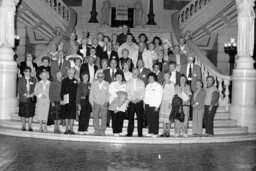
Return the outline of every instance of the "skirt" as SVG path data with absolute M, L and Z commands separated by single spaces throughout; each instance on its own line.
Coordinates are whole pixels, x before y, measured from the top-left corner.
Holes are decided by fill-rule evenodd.
M 34 117 L 35 115 L 35 103 L 32 103 L 29 101 L 25 102 L 20 102 L 19 105 L 19 111 L 18 115 L 21 117 L 23 117 L 27 118 Z
M 60 116 L 60 110 L 61 106 L 60 105 L 60 101 L 55 101 L 54 104 L 55 102 L 55 106 L 50 105 L 49 116 L 48 120 L 60 120 L 61 119 Z
M 170 102 L 165 100 L 163 100 L 161 104 L 159 114 L 160 114 L 159 117 L 159 122 L 169 123 L 170 121 L 169 122 L 169 117 L 171 112 L 171 108 L 169 108 L 169 106 Z
M 61 110 L 60 108 L 61 113 L 60 115 L 61 119 L 76 119 L 76 103 L 68 103 L 70 104 L 62 105 L 61 106 Z

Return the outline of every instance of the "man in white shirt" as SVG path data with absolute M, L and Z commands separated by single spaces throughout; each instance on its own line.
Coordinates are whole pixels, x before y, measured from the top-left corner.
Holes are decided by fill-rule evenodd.
M 132 136 L 134 129 L 134 117 L 136 111 L 137 119 L 137 124 L 138 136 L 141 137 L 143 136 L 142 130 L 143 128 L 143 111 L 144 113 L 143 105 L 143 101 L 145 93 L 145 85 L 143 81 L 138 78 L 139 74 L 139 70 L 136 68 L 134 68 L 132 72 L 132 78 L 128 81 L 127 81 L 126 85 L 128 96 L 128 98 L 130 101 L 128 109 L 129 122 L 127 132 L 128 132 L 127 136 Z
M 150 73 L 148 76 L 149 83 L 146 87 L 144 100 L 145 106 L 145 111 L 147 118 L 148 124 L 148 128 L 149 130 L 147 135 L 145 136 L 150 137 L 156 137 L 158 136 L 159 126 L 159 108 L 162 100 L 163 90 L 162 86 L 156 81 L 157 79 L 157 77 L 155 73 Z
M 128 48 L 129 54 L 129 58 L 132 59 L 133 65 L 135 66 L 137 65 L 138 55 L 138 49 L 139 49 L 138 47 L 132 40 L 133 37 L 132 34 L 128 33 L 127 36 L 126 42 L 121 45 L 118 50 L 118 55 L 120 59 L 122 56 L 122 50 L 126 48 L 127 50 Z

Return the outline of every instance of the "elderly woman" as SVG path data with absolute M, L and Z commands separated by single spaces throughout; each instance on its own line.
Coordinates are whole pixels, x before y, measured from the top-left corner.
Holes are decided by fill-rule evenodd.
M 91 110 L 91 106 L 89 102 L 89 94 L 91 86 L 91 83 L 89 83 L 90 77 L 89 73 L 87 72 L 81 73 L 81 75 L 82 79 L 78 86 L 76 97 L 76 100 L 78 111 L 80 111 L 79 116 L 79 121 L 78 134 L 82 135 L 85 134 L 89 134 L 88 129 L 90 116 Z
M 20 73 L 23 77 L 24 76 L 24 72 L 25 68 L 30 67 L 31 69 L 31 75 L 32 77 L 36 77 L 36 73 L 38 68 L 37 64 L 32 61 L 35 59 L 32 55 L 33 54 L 27 53 L 25 59 L 25 61 L 21 62 L 20 65 Z
M 134 66 L 132 62 L 132 59 L 129 58 L 129 50 L 125 48 L 125 49 L 122 50 L 122 55 L 120 60 L 118 61 L 120 61 L 119 65 L 122 70 L 123 68 L 123 63 L 128 63 L 129 65 L 129 71 L 131 71 Z
M 36 78 L 32 77 L 31 76 L 31 68 L 29 67 L 24 67 L 23 70 L 23 75 L 25 75 L 18 80 L 18 85 L 19 105 L 19 111 L 18 115 L 21 117 L 22 125 L 22 131 L 26 131 L 26 118 L 28 118 L 28 129 L 29 131 L 33 131 L 32 126 L 32 120 L 35 114 L 35 108 L 34 93 L 33 95 L 35 84 L 36 86 Z
M 197 80 L 196 83 L 196 90 L 193 95 L 192 99 L 193 115 L 193 129 L 192 127 L 193 132 L 193 136 L 202 136 L 202 127 L 203 123 L 204 109 L 204 102 L 206 94 L 205 90 L 202 88 L 203 84 L 201 80 Z
M 185 115 L 185 117 L 183 125 L 180 127 L 181 124 L 177 123 L 180 121 L 176 120 L 175 121 L 175 136 L 183 135 L 184 137 L 188 137 L 187 133 L 188 125 L 189 114 L 190 104 L 190 99 L 192 95 L 191 89 L 189 85 L 187 84 L 187 80 L 186 76 L 182 74 L 180 77 L 180 81 L 176 87 L 176 92 L 178 95 L 183 101 L 183 111 Z
M 51 82 L 49 91 L 50 105 L 50 110 L 49 115 L 50 119 L 54 120 L 54 133 L 61 133 L 60 129 L 59 127 L 61 118 L 60 117 L 60 103 L 61 99 L 60 96 L 62 80 L 62 73 L 57 71 L 56 76 L 57 79 L 52 82 Z
M 76 96 L 78 84 L 78 81 L 74 78 L 75 74 L 75 69 L 71 68 L 69 69 L 68 70 L 68 77 L 64 79 L 63 78 L 61 89 L 61 113 L 66 122 L 66 129 L 65 134 L 75 134 L 73 130 L 73 123 L 75 118 L 76 120 Z
M 117 81 L 112 82 L 109 87 L 109 96 L 110 94 L 109 101 L 109 105 L 110 103 L 109 109 L 111 112 L 112 120 L 112 124 L 113 132 L 114 136 L 122 136 L 126 135 L 126 134 L 122 132 L 124 117 L 125 119 L 125 112 L 127 108 L 128 104 L 127 96 L 128 96 L 127 92 L 126 85 L 123 81 L 124 81 L 124 76 L 122 72 L 117 71 L 115 74 L 115 80 Z
M 50 103 L 49 95 L 50 81 L 48 80 L 49 78 L 49 74 L 47 71 L 43 71 L 40 75 L 41 81 L 39 81 L 36 85 L 34 90 L 34 94 L 37 98 L 36 109 L 35 119 L 39 121 L 40 128 L 40 132 L 47 132 L 47 123 L 49 111 Z M 43 122 L 44 124 L 44 129 L 43 126 Z
M 148 78 L 149 84 L 147 84 L 145 91 L 144 103 L 145 105 L 145 111 L 148 123 L 148 134 L 145 136 L 150 137 L 158 137 L 159 125 L 159 109 L 162 99 L 163 93 L 163 89 L 161 85 L 157 82 L 157 78 L 156 74 L 151 72 L 151 73 L 148 74 Z
M 51 70 L 50 63 L 50 58 L 46 56 L 44 56 L 44 58 L 43 56 L 41 60 L 42 64 L 38 69 L 37 72 L 37 78 L 39 82 L 41 80 L 40 75 L 42 72 L 47 71 L 49 74 L 50 72 L 50 68 Z M 50 80 L 51 80 L 50 76 L 49 79 Z

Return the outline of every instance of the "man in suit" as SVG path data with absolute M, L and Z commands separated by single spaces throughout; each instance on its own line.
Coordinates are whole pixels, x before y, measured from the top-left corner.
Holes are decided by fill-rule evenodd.
M 156 63 L 154 64 L 153 65 L 153 71 L 157 76 L 158 77 L 157 80 L 158 78 L 157 82 L 162 85 L 164 81 L 164 73 L 160 71 L 160 68 L 161 64 L 160 63 Z
M 175 85 L 179 84 L 180 80 L 180 75 L 181 77 L 180 71 L 179 73 L 176 69 L 176 62 L 172 61 L 170 61 L 169 64 L 169 70 L 171 74 L 170 81 L 172 81 Z
M 53 61 L 51 65 L 51 76 L 53 80 L 56 80 L 56 73 L 60 71 L 62 74 L 64 79 L 67 75 L 67 73 L 68 69 L 72 66 L 70 66 L 70 62 L 69 61 L 64 59 L 65 55 L 63 51 L 59 51 L 58 54 L 58 60 Z
M 145 83 L 145 87 L 148 83 L 148 74 L 151 72 L 150 69 L 145 68 L 144 66 L 144 62 L 141 58 L 139 61 L 138 59 L 137 67 L 138 65 L 139 73 L 139 79 L 140 79 Z
M 111 61 L 112 59 L 116 59 L 117 63 L 118 64 L 119 64 L 119 60 L 118 53 L 115 51 L 113 51 L 112 43 L 110 42 L 109 41 L 106 45 L 106 49 L 107 48 L 105 52 L 104 50 L 102 57 L 104 59 L 108 59 L 106 60 Z
M 106 69 L 103 71 L 105 76 L 104 79 L 106 81 L 110 83 L 114 81 L 115 73 L 118 71 L 122 73 L 124 72 L 118 68 L 117 67 L 117 61 L 114 59 L 113 58 L 110 62 L 110 68 L 108 69 Z
M 169 61 L 173 61 L 176 62 L 176 70 L 179 71 L 180 71 L 181 64 L 182 65 L 188 64 L 187 63 L 187 57 L 183 54 L 179 53 L 181 52 L 180 47 L 179 45 L 174 45 L 173 54 L 170 54 L 169 57 Z
M 141 137 L 143 136 L 142 132 L 143 126 L 143 115 L 144 111 L 143 106 L 143 101 L 145 93 L 145 85 L 143 81 L 138 78 L 139 72 L 140 71 L 136 68 L 133 68 L 132 74 L 132 78 L 129 81 L 128 80 L 126 85 L 128 96 L 129 101 L 130 101 L 128 109 L 129 122 L 127 132 L 128 132 L 127 136 L 132 136 L 134 129 L 134 116 L 136 111 L 137 119 L 137 124 L 138 136 Z
M 84 63 L 81 65 L 80 72 L 80 78 L 82 81 L 81 75 L 83 74 L 81 73 L 88 72 L 90 77 L 88 78 L 90 78 L 89 82 L 92 83 L 94 80 L 96 72 L 98 69 L 98 68 L 94 63 L 96 59 L 94 58 L 96 57 L 90 56 L 88 58 L 88 63 Z
M 99 45 L 99 41 L 97 37 L 94 37 L 92 40 L 92 44 L 93 42 L 92 47 L 94 47 L 96 50 L 96 54 L 94 54 L 100 58 L 100 62 L 103 58 L 102 53 L 103 55 L 103 50 L 101 46 Z
M 90 47 L 88 45 L 88 39 L 87 38 L 83 38 L 81 41 L 81 44 L 79 45 L 77 54 L 83 57 L 83 59 L 90 55 Z
M 196 80 L 201 80 L 202 78 L 201 67 L 195 64 L 194 63 L 194 56 L 190 55 L 187 58 L 188 63 L 186 65 L 182 65 L 181 68 L 181 74 L 187 75 L 186 76 L 188 80 L 188 83 L 190 86 L 193 92 L 196 90 Z

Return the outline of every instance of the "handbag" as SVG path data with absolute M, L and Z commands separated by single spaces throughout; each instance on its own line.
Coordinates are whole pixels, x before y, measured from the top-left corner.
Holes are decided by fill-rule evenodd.
M 184 122 L 185 115 L 183 111 L 182 106 L 179 111 L 176 113 L 175 118 L 176 119 L 180 121 L 180 122 Z

